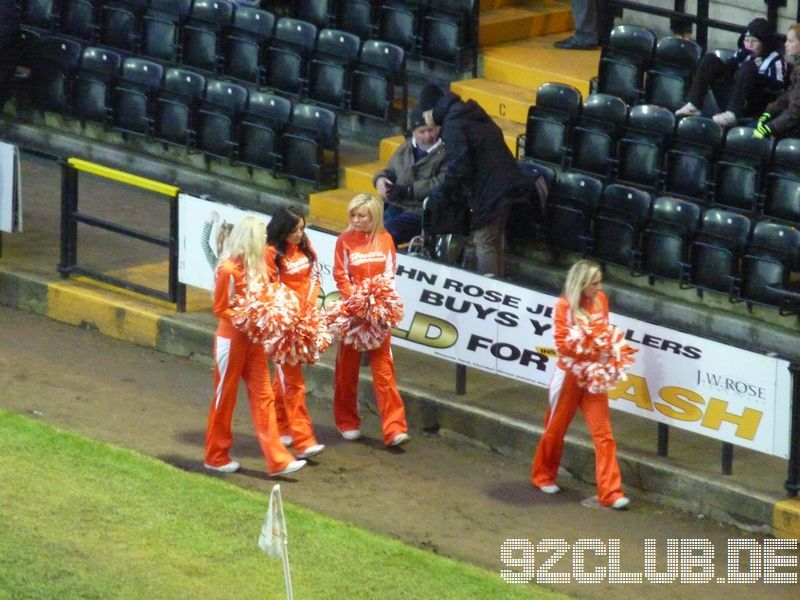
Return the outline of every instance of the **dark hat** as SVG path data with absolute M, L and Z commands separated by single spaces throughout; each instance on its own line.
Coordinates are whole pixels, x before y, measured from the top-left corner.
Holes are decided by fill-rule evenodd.
M 409 113 L 408 122 L 409 130 L 413 131 L 415 129 L 426 125 L 425 121 L 423 117 L 423 112 L 419 106 L 415 106 Z
M 754 37 L 763 42 L 769 41 L 772 36 L 769 24 L 765 18 L 756 18 L 749 23 L 742 37 Z
M 429 83 L 424 86 L 420 93 L 417 107 L 422 112 L 433 109 L 437 102 L 445 94 L 440 87 Z

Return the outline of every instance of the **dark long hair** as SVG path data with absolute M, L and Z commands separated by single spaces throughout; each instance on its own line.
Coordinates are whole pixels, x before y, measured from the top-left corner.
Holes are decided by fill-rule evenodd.
M 296 227 L 300 221 L 306 222 L 303 214 L 294 208 L 288 207 L 280 207 L 272 216 L 267 226 L 267 243 L 276 247 L 277 252 L 275 261 L 278 272 L 280 273 L 282 269 L 282 264 L 286 254 L 286 249 L 287 245 L 286 238 Z M 318 259 L 312 248 L 304 231 L 299 247 L 301 251 L 305 254 L 312 265 Z

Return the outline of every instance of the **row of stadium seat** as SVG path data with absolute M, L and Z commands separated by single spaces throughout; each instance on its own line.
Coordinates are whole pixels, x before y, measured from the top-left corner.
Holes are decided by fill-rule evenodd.
M 565 84 L 546 83 L 539 87 L 535 105 L 530 108 L 525 133 L 518 141 L 518 154 L 551 166 L 590 174 L 608 183 L 617 182 L 689 199 L 699 204 L 717 206 L 742 212 L 751 216 L 765 216 L 800 225 L 800 139 L 755 139 L 750 127 L 735 127 L 725 131 L 710 119 L 702 117 L 686 117 L 677 121 L 673 113 L 662 107 L 651 105 L 627 106 L 620 98 L 606 94 L 590 94 L 583 103 L 579 91 Z
M 549 173 L 554 182 L 547 200 L 542 228 L 548 247 L 554 250 L 565 250 L 591 256 L 604 263 L 626 266 L 633 275 L 647 275 L 652 283 L 658 278 L 677 280 L 682 286 L 725 293 L 730 300 L 778 307 L 782 315 L 800 312 L 800 231 L 795 226 L 772 219 L 752 217 L 720 207 L 703 207 L 688 200 L 662 195 L 653 196 L 647 191 L 620 184 L 605 185 L 599 179 L 579 173 L 566 171 L 556 175 Z

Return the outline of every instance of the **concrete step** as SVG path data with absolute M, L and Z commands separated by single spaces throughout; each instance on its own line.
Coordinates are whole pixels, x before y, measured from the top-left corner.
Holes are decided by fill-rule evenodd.
M 512 84 L 494 81 L 484 78 L 478 78 L 451 82 L 451 90 L 461 96 L 463 100 L 473 99 L 485 109 L 491 116 L 522 124 L 526 123 L 528 108 L 535 103 L 535 92 Z
M 309 208 L 308 223 L 316 227 L 336 232 L 342 232 L 348 225 L 348 220 L 346 212 L 347 205 L 356 193 L 352 189 L 343 188 L 331 189 L 309 194 Z
M 354 193 L 376 193 L 372 181 L 375 173 L 386 166 L 386 161 L 376 161 L 368 163 L 363 163 L 356 165 L 348 166 L 345 170 L 344 177 L 340 182 L 341 186 L 350 190 Z
M 510 84 L 534 91 L 544 82 L 559 82 L 573 85 L 586 96 L 589 92 L 589 82 L 597 73 L 600 50 L 582 51 L 569 51 L 559 50 L 553 47 L 553 42 L 563 38 L 563 35 L 549 35 L 530 39 L 498 45 L 482 49 L 483 65 L 483 77 L 496 82 Z
M 400 135 L 381 139 L 379 146 L 379 160 L 385 165 L 389 160 L 391 156 L 402 143 L 406 137 Z
M 479 20 L 479 46 L 484 47 L 504 42 L 557 33 L 562 34 L 573 29 L 573 23 L 570 3 L 563 0 L 540 0 L 536 2 L 499 7 L 481 12 Z

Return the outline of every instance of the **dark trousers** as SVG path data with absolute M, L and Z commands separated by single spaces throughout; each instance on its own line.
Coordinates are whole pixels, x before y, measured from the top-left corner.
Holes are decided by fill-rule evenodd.
M 734 70 L 714 54 L 708 53 L 703 56 L 693 79 L 687 100 L 701 110 L 707 93 L 712 90 L 721 111 L 731 111 L 738 117 L 759 115 L 772 98 L 769 92 L 759 80 L 758 69 L 753 61 L 746 61 Z

